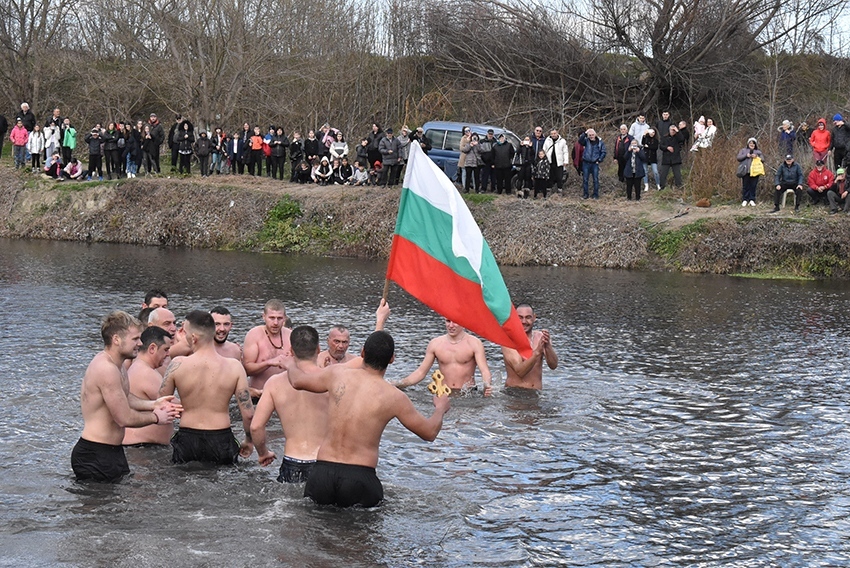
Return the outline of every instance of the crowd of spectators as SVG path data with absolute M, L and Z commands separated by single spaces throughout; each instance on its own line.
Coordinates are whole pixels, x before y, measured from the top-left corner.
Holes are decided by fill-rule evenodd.
M 412 144 L 418 144 L 427 154 L 432 144 L 421 128 L 402 127 L 398 133 L 374 123 L 366 135 L 350 146 L 344 133 L 326 123 L 303 136 L 297 129 L 288 135 L 282 126 L 261 127 L 247 123 L 230 134 L 218 126 L 211 131 L 196 127 L 188 118 L 177 114 L 171 124 L 165 126 L 154 112 L 145 120 L 97 124 L 80 134 L 70 120 L 56 108 L 42 126 L 27 103 L 22 103 L 12 125 L 0 114 L 0 157 L 7 134 L 12 144 L 15 168 L 41 172 L 54 179 L 98 180 L 161 174 L 163 146 L 167 147 L 166 160 L 170 159 L 170 174 L 191 175 L 194 167 L 201 177 L 226 174 L 263 176 L 303 184 L 332 185 L 398 185 Z M 571 147 L 555 128 L 547 136 L 539 125 L 516 148 L 502 135 L 496 137 L 491 129 L 484 137 L 463 128 L 457 182 L 463 191 L 510 193 L 514 186 L 519 197 L 547 197 L 552 190 L 562 194 L 570 162 L 582 179 L 582 199 L 599 198 L 599 168 L 609 154 L 609 148 L 593 128 L 583 129 Z M 652 126 L 641 113 L 630 126 L 622 124 L 611 145 L 619 182 L 624 184 L 627 199 L 638 199 L 652 187 L 660 191 L 667 186 L 671 172 L 675 187 L 683 187 L 682 166 L 686 153 L 709 149 L 718 133 L 712 119 L 701 116 L 690 126 L 683 120 L 673 121 L 669 111 L 663 111 Z M 811 131 L 805 121 L 796 127 L 786 119 L 778 129 L 778 145 L 786 160 L 776 169 L 774 210 L 778 212 L 780 196 L 792 192 L 798 209 L 806 193 L 812 204 L 827 203 L 833 212 L 850 209 L 843 181 L 850 131 L 841 114 L 834 115 L 832 130 L 821 117 Z M 758 181 L 765 175 L 764 158 L 754 137 L 737 153 L 738 175 L 742 180 L 742 206 L 754 206 Z M 793 156 L 802 145 L 811 151 L 815 167 L 805 179 Z

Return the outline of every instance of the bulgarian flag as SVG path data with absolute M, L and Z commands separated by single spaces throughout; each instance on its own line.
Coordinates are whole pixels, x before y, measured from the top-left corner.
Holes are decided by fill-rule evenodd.
M 413 296 L 444 317 L 497 344 L 515 349 L 525 358 L 531 356 L 531 346 L 513 305 L 494 257 L 464 201 L 450 180 L 427 156 L 415 142 L 410 149 L 387 272 L 387 279 L 395 282 Z

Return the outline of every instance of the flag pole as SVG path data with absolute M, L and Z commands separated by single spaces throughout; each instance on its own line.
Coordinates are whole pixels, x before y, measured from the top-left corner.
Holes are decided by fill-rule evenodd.
M 390 279 L 386 278 L 385 281 L 382 297 L 383 300 L 386 301 L 388 296 L 389 289 L 390 283 Z

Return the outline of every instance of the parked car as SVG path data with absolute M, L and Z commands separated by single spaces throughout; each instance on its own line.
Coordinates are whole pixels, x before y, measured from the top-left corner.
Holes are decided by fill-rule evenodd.
M 519 148 L 521 141 L 517 135 L 506 129 L 490 125 L 437 121 L 424 123 L 423 128 L 425 134 L 429 139 L 432 145 L 432 149 L 428 154 L 432 161 L 439 166 L 450 179 L 455 180 L 460 153 L 460 140 L 462 136 L 462 128 L 466 126 L 483 138 L 489 129 L 493 130 L 496 137 L 504 133 L 508 142 L 514 146 L 516 152 Z M 512 180 L 511 187 L 516 187 Z

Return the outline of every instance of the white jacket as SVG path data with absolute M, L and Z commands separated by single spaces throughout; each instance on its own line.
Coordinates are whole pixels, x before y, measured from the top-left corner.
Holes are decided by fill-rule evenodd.
M 555 157 L 557 166 L 565 166 L 569 164 L 569 152 L 566 140 L 561 136 L 556 140 L 554 142 L 551 136 L 547 136 L 542 146 L 548 160 L 551 156 L 551 150 L 554 143 L 555 149 Z
M 43 134 L 43 132 L 39 130 L 30 132 L 26 147 L 30 154 L 40 153 L 44 151 L 45 145 L 45 140 Z

